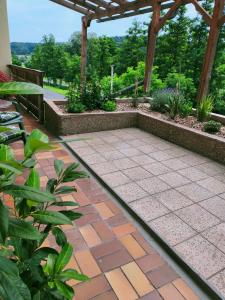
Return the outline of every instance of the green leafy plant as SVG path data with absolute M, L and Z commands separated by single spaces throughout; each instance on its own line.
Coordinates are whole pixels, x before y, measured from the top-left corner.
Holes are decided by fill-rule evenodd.
M 215 120 L 212 120 L 208 121 L 208 122 L 204 124 L 204 128 L 203 128 L 205 132 L 212 133 L 216 133 L 220 131 L 222 124 L 219 122 L 213 121 Z
M 39 86 L 35 84 L 26 82 L 19 82 L 14 81 L 10 82 L 0 82 L 0 95 L 25 95 L 43 94 L 43 89 Z
M 175 92 L 174 89 L 162 89 L 164 90 L 159 90 L 154 93 L 153 92 L 152 98 L 150 101 L 150 108 L 154 111 L 162 112 L 163 113 L 167 111 L 171 96 L 174 96 Z
M 192 114 L 193 104 L 189 101 L 181 101 L 179 107 L 179 115 L 183 118 L 184 118 Z
M 86 109 L 86 108 L 82 103 L 81 94 L 79 88 L 76 86 L 71 85 L 66 95 L 68 102 L 67 107 L 67 111 L 70 113 L 81 113 L 85 111 Z
M 105 98 L 103 93 L 101 87 L 100 83 L 96 80 L 93 80 L 86 83 L 81 95 L 81 102 L 87 109 L 88 110 L 92 110 L 99 109 L 101 108 Z
M 183 102 L 183 96 L 178 93 L 175 94 L 170 96 L 168 104 L 166 106 L 168 109 L 170 117 L 173 119 L 178 115 L 181 102 L 182 100 Z
M 209 118 L 211 111 L 212 113 L 213 107 L 213 98 L 210 96 L 206 97 L 199 103 L 199 104 L 197 108 L 197 117 L 198 121 L 202 122 L 207 120 Z
M 24 148 L 24 158 L 21 160 L 16 160 L 13 151 L 9 146 L 1 144 L 0 149 L 0 269 L 0 299 L 15 300 L 31 300 L 45 299 L 54 300 L 73 299 L 74 292 L 67 282 L 72 279 L 83 281 L 88 280 L 88 277 L 72 269 L 65 269 L 72 256 L 73 250 L 71 245 L 67 242 L 67 238 L 60 226 L 66 224 L 72 224 L 73 221 L 81 217 L 81 214 L 75 208 L 79 205 L 72 201 L 62 201 L 60 196 L 77 191 L 74 187 L 67 184 L 77 179 L 88 177 L 85 173 L 78 170 L 78 164 L 74 163 L 65 168 L 63 161 L 59 160 L 55 160 L 54 164 L 56 177 L 49 179 L 43 191 L 40 186 L 40 176 L 35 164 L 37 163 L 33 156 L 38 152 L 44 150 L 50 150 L 54 148 L 49 142 L 48 137 L 39 130 L 34 130 L 30 135 Z M 54 237 L 58 246 L 57 249 L 42 246 L 43 242 L 47 239 L 50 234 Z M 7 195 L 11 196 L 12 202 L 14 207 L 11 211 L 6 205 L 4 200 Z M 24 184 L 18 185 L 16 181 L 18 175 L 26 178 Z M 67 210 L 70 206 L 73 210 Z
M 225 101 L 221 100 L 219 100 L 215 101 L 213 112 L 214 111 L 216 113 L 220 114 L 225 115 Z
M 115 111 L 117 106 L 116 102 L 111 100 L 106 101 L 104 104 L 103 102 L 102 108 L 103 110 L 108 111 Z

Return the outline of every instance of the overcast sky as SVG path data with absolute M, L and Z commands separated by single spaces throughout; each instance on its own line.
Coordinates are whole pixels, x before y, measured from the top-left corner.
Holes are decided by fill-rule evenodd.
M 53 34 L 58 42 L 66 42 L 74 31 L 80 31 L 81 27 L 81 14 L 47 0 L 7 0 L 8 4 L 8 11 L 10 34 L 10 40 L 13 42 L 39 42 L 44 34 Z M 99 35 L 118 36 L 124 35 L 134 19 L 141 21 L 149 21 L 149 15 L 147 14 L 133 18 L 127 18 L 120 20 L 102 23 L 92 22 L 90 32 L 94 32 Z M 191 8 L 188 14 L 193 15 L 193 9 Z

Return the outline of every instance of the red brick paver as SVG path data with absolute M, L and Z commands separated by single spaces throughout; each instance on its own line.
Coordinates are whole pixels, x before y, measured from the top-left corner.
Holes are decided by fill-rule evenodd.
M 61 198 L 78 202 L 81 206 L 76 209 L 85 215 L 82 218 L 76 221 L 73 226 L 62 226 L 65 233 L 67 234 L 69 242 L 74 245 L 74 255 L 70 263 L 70 267 L 78 269 L 91 277 L 89 282 L 81 283 L 74 281 L 69 282 L 74 286 L 76 293 L 74 300 L 113 300 L 117 299 L 126 300 L 138 299 L 149 300 L 159 300 L 163 299 L 170 300 L 195 300 L 199 299 L 195 294 L 188 286 L 153 248 L 148 243 L 134 225 L 126 217 L 121 210 L 99 184 L 93 178 L 79 180 L 74 183 L 79 192 Z M 37 155 L 38 163 L 38 169 L 41 175 L 41 182 L 43 187 L 49 178 L 54 176 L 54 170 L 53 163 L 55 158 L 62 159 L 66 164 L 76 160 L 62 145 L 58 145 L 56 150 L 45 153 L 41 153 Z M 28 131 L 37 127 L 37 123 L 30 117 L 25 117 L 25 124 Z M 17 156 L 22 156 L 22 143 L 18 142 L 13 145 Z M 53 237 L 46 242 L 51 246 L 55 245 Z M 21 184 L 24 178 L 20 178 Z M 11 199 L 6 199 L 9 203 Z

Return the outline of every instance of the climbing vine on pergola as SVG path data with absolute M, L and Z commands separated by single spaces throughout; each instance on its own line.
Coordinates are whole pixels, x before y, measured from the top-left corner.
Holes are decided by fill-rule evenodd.
M 150 86 L 154 60 L 156 41 L 159 32 L 168 20 L 176 16 L 176 14 L 180 6 L 190 4 L 194 5 L 197 12 L 201 14 L 204 20 L 209 27 L 209 32 L 206 50 L 203 63 L 199 84 L 197 100 L 200 101 L 207 95 L 212 72 L 219 35 L 221 29 L 225 22 L 225 16 L 224 12 L 225 6 L 225 0 L 214 0 L 214 6 L 212 16 L 205 10 L 201 4 L 201 0 L 111 0 L 50 0 L 85 15 L 82 18 L 82 40 L 81 63 L 81 81 L 83 84 L 86 80 L 87 50 L 87 30 L 90 25 L 92 20 L 97 20 L 97 22 L 103 22 L 120 19 L 147 13 L 152 13 L 151 21 L 149 25 L 148 34 L 148 38 L 145 69 L 144 80 L 144 90 L 147 91 Z M 165 14 L 160 13 L 164 10 Z

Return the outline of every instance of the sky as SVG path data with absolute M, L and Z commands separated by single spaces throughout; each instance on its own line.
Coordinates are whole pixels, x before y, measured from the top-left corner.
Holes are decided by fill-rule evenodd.
M 67 41 L 73 32 L 81 30 L 81 19 L 82 15 L 76 12 L 48 0 L 7 0 L 8 6 L 8 17 L 11 42 L 40 42 L 43 35 L 52 33 L 55 37 L 57 42 L 63 42 Z M 120 20 L 102 23 L 92 22 L 89 31 L 98 34 L 96 35 L 119 36 L 123 36 L 131 25 L 133 20 L 136 19 L 141 22 L 149 20 L 149 15 L 145 14 L 137 17 L 127 18 Z M 188 14 L 193 14 L 192 8 Z

